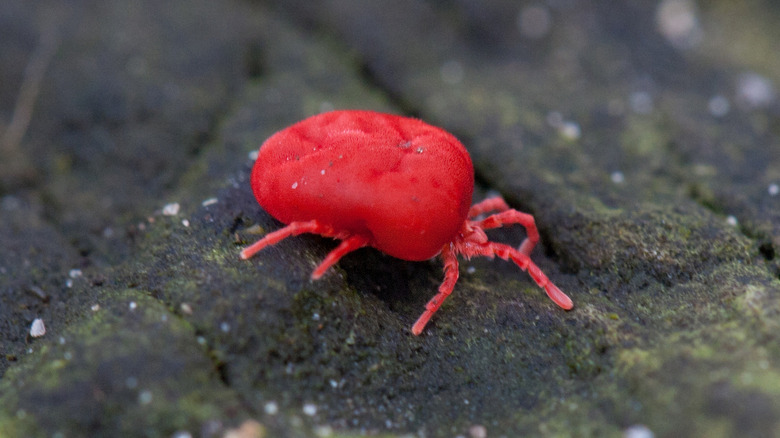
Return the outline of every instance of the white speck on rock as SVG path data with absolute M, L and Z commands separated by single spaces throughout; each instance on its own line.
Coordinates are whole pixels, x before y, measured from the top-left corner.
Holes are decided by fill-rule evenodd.
M 178 214 L 180 209 L 180 204 L 178 203 L 169 203 L 164 206 L 162 210 L 162 214 L 165 216 L 173 216 Z
M 311 403 L 307 403 L 303 405 L 303 413 L 308 416 L 312 416 L 316 415 L 317 411 L 317 407 L 315 404 Z
M 46 331 L 44 322 L 41 318 L 37 318 L 33 320 L 31 325 L 30 332 L 29 331 L 30 336 L 36 338 L 45 335 Z

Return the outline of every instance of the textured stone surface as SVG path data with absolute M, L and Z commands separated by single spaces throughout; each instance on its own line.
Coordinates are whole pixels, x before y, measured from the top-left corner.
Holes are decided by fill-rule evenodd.
M 0 9 L 0 244 L 0 436 L 174 436 L 218 436 L 250 419 L 260 422 L 256 436 L 354 435 L 363 432 L 423 436 L 511 436 L 618 436 L 630 426 L 644 425 L 658 436 L 774 436 L 780 433 L 780 298 L 780 130 L 778 26 L 780 11 L 772 2 L 606 2 L 422 1 L 370 2 L 343 0 L 312 2 L 292 0 L 276 5 L 214 1 L 78 4 L 68 11 L 54 3 L 5 2 Z M 532 257 L 576 303 L 569 313 L 556 308 L 524 273 L 504 261 L 463 260 L 459 285 L 420 338 L 408 330 L 442 279 L 439 262 L 404 263 L 367 248 L 350 255 L 319 282 L 309 281 L 310 271 L 334 244 L 326 239 L 300 235 L 241 262 L 238 249 L 279 225 L 258 207 L 247 184 L 251 153 L 269 134 L 307 116 L 333 108 L 366 108 L 417 116 L 454 132 L 473 154 L 479 197 L 497 190 L 515 207 L 535 214 L 543 241 Z M 490 234 L 493 239 L 520 242 L 522 231 L 503 229 Z M 33 319 L 42 318 L 48 331 L 41 339 L 28 336 Z M 178 214 L 163 215 L 163 205 L 177 202 Z

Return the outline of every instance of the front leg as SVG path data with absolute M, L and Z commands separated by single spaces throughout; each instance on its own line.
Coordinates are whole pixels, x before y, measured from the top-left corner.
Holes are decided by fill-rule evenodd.
M 444 301 L 452 292 L 459 277 L 459 264 L 455 253 L 451 244 L 447 244 L 442 250 L 441 254 L 444 264 L 444 279 L 438 290 L 438 292 L 426 305 L 426 309 L 411 328 L 414 335 L 419 335 L 435 312 L 438 310 Z

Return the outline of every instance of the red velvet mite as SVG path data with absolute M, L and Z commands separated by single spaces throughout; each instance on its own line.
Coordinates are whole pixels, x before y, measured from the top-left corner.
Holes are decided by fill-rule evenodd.
M 489 198 L 470 207 L 474 182 L 473 164 L 467 151 L 454 135 L 416 119 L 369 111 L 346 110 L 325 113 L 310 117 L 272 135 L 261 147 L 251 175 L 251 187 L 258 202 L 269 214 L 287 225 L 241 251 L 241 259 L 248 259 L 262 249 L 293 235 L 311 233 L 342 240 L 312 272 L 312 279 L 318 279 L 344 255 L 361 247 L 370 246 L 398 258 L 411 261 L 422 261 L 440 255 L 444 264 L 444 279 L 438 291 L 411 329 L 417 336 L 454 288 L 459 276 L 457 255 L 497 257 L 513 262 L 528 273 L 556 304 L 567 310 L 573 307 L 571 299 L 552 283 L 528 256 L 540 238 L 532 216 L 512 209 L 499 197 Z M 527 237 L 518 249 L 508 245 L 489 241 L 484 230 L 518 223 L 527 229 Z M 491 211 L 495 213 L 481 219 L 476 218 Z

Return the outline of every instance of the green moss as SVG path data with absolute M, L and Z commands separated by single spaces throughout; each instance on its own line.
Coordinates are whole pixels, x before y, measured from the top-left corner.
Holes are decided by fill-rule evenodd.
M 58 431 L 69 437 L 99 427 L 94 436 L 127 436 L 142 432 L 144 436 L 167 436 L 179 429 L 198 430 L 206 422 L 216 418 L 235 418 L 245 415 L 240 402 L 233 392 L 224 387 L 205 352 L 193 342 L 194 334 L 191 325 L 169 312 L 156 300 L 141 291 L 125 290 L 107 291 L 99 299 L 99 308 L 87 317 L 75 322 L 55 340 L 41 340 L 42 347 L 8 372 L 7 378 L 2 381 L 0 404 L 8 408 L 0 411 L 0 433 L 4 436 L 49 436 Z

